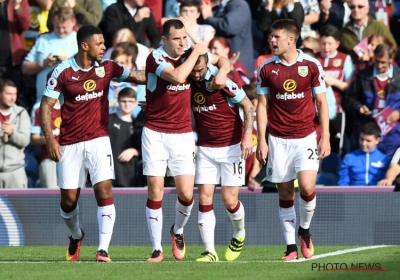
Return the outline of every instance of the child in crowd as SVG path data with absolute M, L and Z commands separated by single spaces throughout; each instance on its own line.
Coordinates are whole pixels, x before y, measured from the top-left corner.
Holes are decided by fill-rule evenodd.
M 382 138 L 380 136 L 381 132 L 378 126 L 375 122 L 370 122 L 363 125 L 359 138 L 359 142 L 360 148 L 357 150 L 350 153 L 346 154 L 342 162 L 339 172 L 339 180 L 338 185 L 343 186 L 376 186 L 380 180 L 384 178 L 390 162 L 390 158 L 385 154 L 380 151 L 377 146 Z
M 109 132 L 112 149 L 114 163 L 115 177 L 113 184 L 114 187 L 133 187 L 137 185 L 137 173 L 136 175 L 137 162 L 139 159 L 139 155 L 141 148 L 141 129 L 135 125 L 136 120 L 132 118 L 132 111 L 137 105 L 136 93 L 131 87 L 125 87 L 120 91 L 117 99 L 120 109 L 117 113 L 110 114 L 109 121 Z

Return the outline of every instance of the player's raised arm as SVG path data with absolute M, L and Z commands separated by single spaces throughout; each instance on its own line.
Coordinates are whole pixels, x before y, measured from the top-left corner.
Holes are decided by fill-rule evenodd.
M 51 159 L 57 162 L 60 160 L 61 150 L 60 146 L 54 137 L 52 130 L 51 123 L 51 113 L 53 108 L 57 101 L 57 99 L 44 95 L 42 98 L 40 106 L 40 125 L 45 139 L 48 152 Z
M 129 76 L 124 80 L 127 82 L 129 82 L 137 84 L 146 84 L 146 80 L 145 71 L 143 70 L 131 70 Z
M 207 53 L 208 49 L 205 45 L 197 44 L 192 47 L 192 51 L 183 64 L 175 68 L 170 64 L 161 70 L 160 77 L 165 80 L 174 84 L 179 84 L 184 83 L 187 78 L 192 70 L 199 56 Z M 156 58 L 157 63 L 159 63 L 161 67 L 163 63 L 167 63 L 162 56 Z

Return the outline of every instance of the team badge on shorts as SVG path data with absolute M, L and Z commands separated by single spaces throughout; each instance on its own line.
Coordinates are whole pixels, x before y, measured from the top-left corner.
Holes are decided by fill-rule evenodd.
M 308 66 L 299 66 L 298 69 L 298 74 L 302 77 L 306 77 L 308 74 Z
M 103 66 L 101 67 L 99 67 L 95 68 L 95 72 L 98 77 L 103 78 L 105 75 L 105 70 Z
M 272 176 L 273 172 L 272 168 L 268 168 L 267 170 L 267 174 L 268 176 Z

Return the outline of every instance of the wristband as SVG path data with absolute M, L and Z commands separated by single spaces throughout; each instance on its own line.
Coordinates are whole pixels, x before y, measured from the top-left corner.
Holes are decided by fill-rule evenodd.
M 43 68 L 44 66 L 44 60 L 41 60 L 38 62 L 40 67 Z

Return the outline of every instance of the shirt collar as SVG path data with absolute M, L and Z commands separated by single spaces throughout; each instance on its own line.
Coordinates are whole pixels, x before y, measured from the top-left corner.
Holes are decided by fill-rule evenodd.
M 304 60 L 305 54 L 299 49 L 297 49 L 298 54 L 299 54 L 294 63 L 293 64 L 297 62 L 302 62 Z M 274 56 L 276 57 L 275 62 L 275 63 L 279 63 L 284 64 L 278 56 Z
M 368 24 L 369 18 L 367 18 L 367 20 L 360 26 L 359 26 L 354 23 L 353 24 L 354 28 L 358 28 L 358 29 L 362 28 L 366 28 Z
M 211 77 L 216 75 L 218 71 L 218 68 L 210 63 L 208 63 L 207 66 L 207 71 L 204 77 L 204 80 L 208 80 L 207 81 L 211 79 Z
M 393 66 L 391 63 L 388 71 L 388 78 L 392 79 L 393 77 Z M 376 68 L 376 66 L 374 66 L 373 73 L 373 77 L 376 78 L 379 74 Z
M 77 64 L 75 58 L 75 56 L 72 57 L 68 60 L 70 60 L 70 64 L 72 68 L 75 72 L 81 70 L 85 71 L 85 69 L 81 69 Z M 96 60 L 93 65 L 95 67 L 99 66 L 99 64 Z

